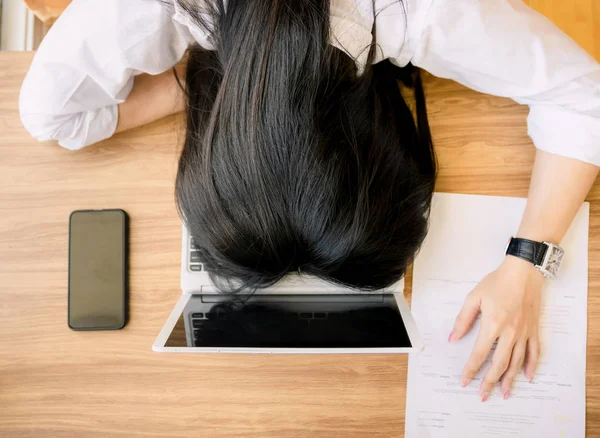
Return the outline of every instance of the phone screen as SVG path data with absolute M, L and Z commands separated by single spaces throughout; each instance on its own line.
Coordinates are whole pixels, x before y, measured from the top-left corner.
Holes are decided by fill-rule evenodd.
M 70 223 L 69 252 L 69 285 L 68 312 L 69 326 L 73 329 L 89 330 L 94 329 L 119 329 L 125 325 L 126 279 L 126 213 L 121 210 L 104 210 L 102 211 L 76 211 L 71 214 Z

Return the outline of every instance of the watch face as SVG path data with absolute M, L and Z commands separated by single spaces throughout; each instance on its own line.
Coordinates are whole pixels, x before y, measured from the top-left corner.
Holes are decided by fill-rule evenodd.
M 562 249 L 556 246 L 553 246 L 550 248 L 551 252 L 549 255 L 547 263 L 545 267 L 546 271 L 552 276 L 556 276 L 560 267 L 564 253 Z

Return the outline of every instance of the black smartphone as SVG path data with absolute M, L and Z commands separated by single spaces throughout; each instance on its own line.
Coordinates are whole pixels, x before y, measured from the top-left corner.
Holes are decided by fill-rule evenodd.
M 117 209 L 110 210 L 79 210 L 71 213 L 69 223 L 68 323 L 69 327 L 74 330 L 114 330 L 123 328 L 127 322 L 128 256 L 127 246 L 128 226 L 128 217 L 124 210 Z

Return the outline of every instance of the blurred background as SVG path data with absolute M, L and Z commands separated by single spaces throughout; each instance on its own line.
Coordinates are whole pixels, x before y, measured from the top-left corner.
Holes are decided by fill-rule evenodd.
M 0 50 L 11 50 L 16 51 L 37 49 L 43 37 L 62 12 L 72 0 L 0 0 Z

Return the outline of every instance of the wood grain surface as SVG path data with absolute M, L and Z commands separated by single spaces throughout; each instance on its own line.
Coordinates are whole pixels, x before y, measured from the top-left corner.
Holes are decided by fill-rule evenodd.
M 74 154 L 51 143 L 41 144 L 30 138 L 20 123 L 17 106 L 19 87 L 32 59 L 32 54 L 0 52 L 0 437 L 205 437 L 403 436 L 407 358 L 403 355 L 306 356 L 216 355 L 156 354 L 150 347 L 179 296 L 180 226 L 173 200 L 173 185 L 182 126 L 180 118 L 171 118 L 117 137 Z M 526 109 L 506 99 L 478 94 L 449 81 L 426 77 L 431 124 L 440 165 L 437 191 L 526 197 L 534 150 L 525 128 Z M 130 321 L 124 330 L 112 332 L 72 332 L 67 327 L 67 248 L 69 212 L 85 208 L 124 208 L 131 216 Z M 587 199 L 591 201 L 587 370 L 587 437 L 600 437 L 600 187 L 597 183 Z

